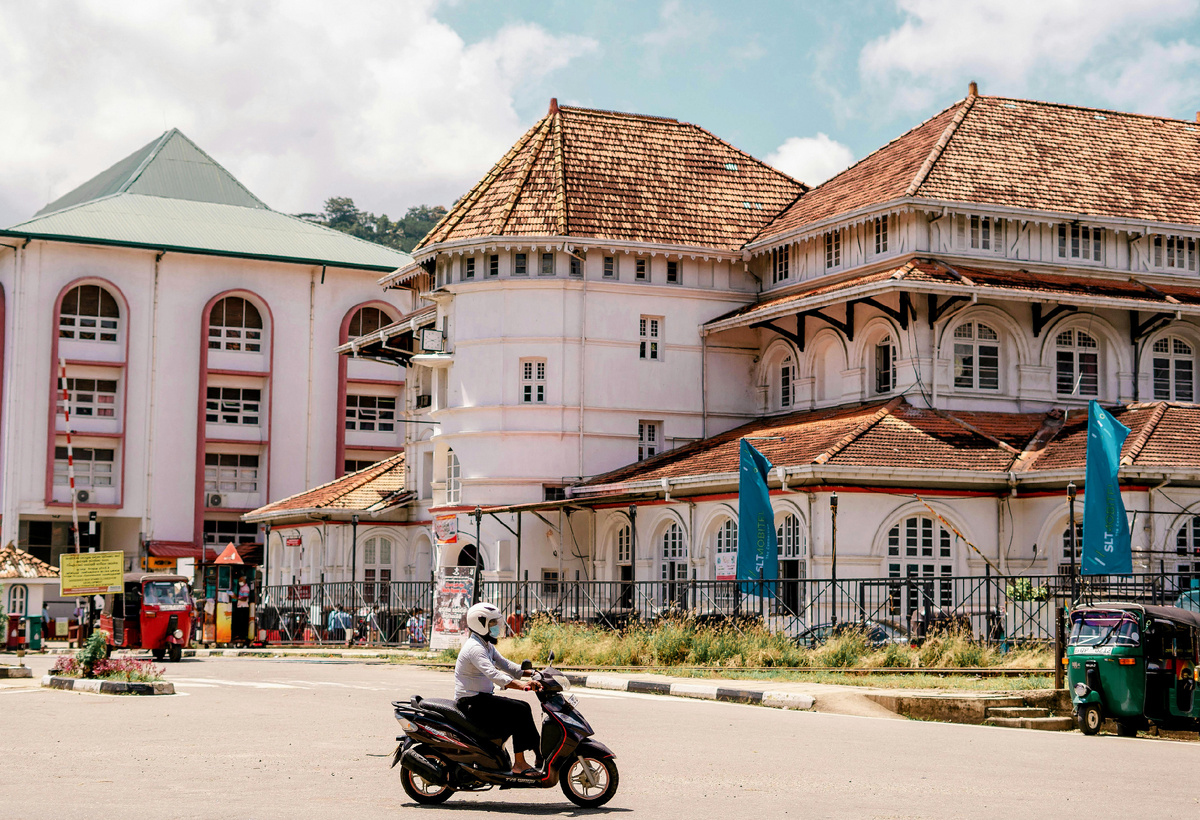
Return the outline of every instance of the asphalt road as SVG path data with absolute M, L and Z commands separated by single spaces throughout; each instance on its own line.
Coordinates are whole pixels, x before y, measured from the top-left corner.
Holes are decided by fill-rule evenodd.
M 418 807 L 407 798 L 388 762 L 398 728 L 389 701 L 411 694 L 450 697 L 451 676 L 407 667 L 353 662 L 215 658 L 184 661 L 167 669 L 180 694 L 174 696 L 118 697 L 0 686 L 0 818 L 248 818 L 573 816 L 603 814 L 664 818 L 1059 818 L 1200 817 L 1199 744 L 851 717 L 624 693 L 574 690 L 599 739 L 616 751 L 622 785 L 612 804 L 594 813 L 577 809 L 557 789 L 457 794 L 441 807 Z M 31 664 L 39 675 L 51 660 L 33 657 Z

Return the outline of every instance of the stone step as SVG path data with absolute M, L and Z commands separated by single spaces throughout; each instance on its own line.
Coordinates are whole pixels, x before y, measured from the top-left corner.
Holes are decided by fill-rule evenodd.
M 1020 707 L 992 707 L 987 709 L 987 716 L 997 718 L 1032 718 L 1047 717 L 1051 716 L 1048 709 L 1033 707 L 1022 706 Z
M 989 725 L 1011 728 L 1032 729 L 1050 731 L 1069 731 L 1075 728 L 1074 718 L 1068 717 L 990 717 L 984 722 Z

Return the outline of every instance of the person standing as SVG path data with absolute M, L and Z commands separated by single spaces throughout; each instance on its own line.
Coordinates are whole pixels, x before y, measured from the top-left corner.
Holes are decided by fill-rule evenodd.
M 509 615 L 506 621 L 510 635 L 514 637 L 522 636 L 525 619 L 520 605 L 517 605 L 513 613 Z

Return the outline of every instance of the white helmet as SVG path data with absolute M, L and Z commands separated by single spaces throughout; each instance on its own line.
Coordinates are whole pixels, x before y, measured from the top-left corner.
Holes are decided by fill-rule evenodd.
M 492 625 L 501 623 L 503 619 L 500 610 L 490 603 L 482 602 L 472 605 L 468 610 L 466 616 L 466 623 L 469 630 L 481 636 L 487 636 Z

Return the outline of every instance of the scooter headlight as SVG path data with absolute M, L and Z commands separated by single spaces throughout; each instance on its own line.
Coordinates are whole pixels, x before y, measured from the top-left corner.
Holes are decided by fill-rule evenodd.
M 183 633 L 181 629 L 176 629 L 173 634 L 176 639 L 180 639 L 183 637 Z
M 1089 690 L 1088 686 L 1084 683 L 1080 682 L 1075 685 L 1074 690 L 1075 694 L 1079 697 L 1083 697 L 1087 694 Z

